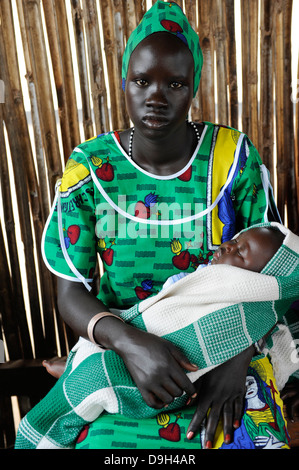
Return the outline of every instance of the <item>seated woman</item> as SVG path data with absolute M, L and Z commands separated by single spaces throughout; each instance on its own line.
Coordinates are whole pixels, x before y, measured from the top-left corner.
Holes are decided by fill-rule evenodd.
M 57 275 L 59 312 L 79 337 L 88 339 L 88 332 L 93 325 L 93 339 L 108 350 L 101 357 L 113 355 L 126 365 L 133 383 L 150 409 L 160 410 L 185 392 L 192 396 L 200 386 L 200 406 L 196 408 L 188 433 L 196 433 L 210 408 L 205 435 L 205 446 L 211 444 L 222 409 L 224 414 L 223 429 L 227 443 L 231 439 L 235 423 L 242 419 L 246 372 L 254 352 L 253 346 L 248 348 L 233 359 L 205 374 L 199 384 L 190 381 L 186 371 L 195 369 L 175 345 L 156 334 L 144 331 L 132 322 L 122 322 L 110 314 L 95 323 L 99 313 L 110 313 L 114 309 L 129 309 L 138 302 L 150 300 L 159 291 L 168 277 L 181 271 L 192 273 L 200 264 L 208 263 L 221 243 L 230 240 L 237 231 L 267 220 L 276 214 L 267 174 L 258 154 L 248 137 L 238 131 L 206 122 L 195 124 L 186 120 L 200 81 L 202 58 L 198 37 L 180 8 L 175 3 L 156 1 L 128 40 L 123 60 L 122 80 L 128 113 L 135 127 L 119 132 L 110 132 L 83 143 L 74 149 L 65 169 L 44 234 L 44 258 L 49 269 Z M 101 257 L 105 269 L 97 296 L 92 295 L 91 286 L 98 253 Z M 35 444 L 38 434 L 28 434 Z M 259 311 L 259 318 L 264 318 L 264 309 Z
M 267 309 L 267 301 L 284 300 L 284 314 L 295 295 L 299 295 L 299 273 L 287 273 L 287 277 L 294 277 L 297 281 L 297 292 L 292 288 L 295 279 L 288 279 L 288 287 L 282 296 L 278 294 L 278 281 L 274 278 L 270 280 L 265 276 L 255 274 L 265 271 L 280 278 L 282 273 L 280 267 L 288 246 L 296 248 L 295 256 L 299 256 L 299 239 L 281 226 L 282 232 L 278 224 L 254 227 L 241 232 L 233 240 L 223 243 L 215 252 L 209 268 L 199 270 L 178 280 L 171 278 L 159 294 L 142 302 L 135 308 L 120 312 L 120 318 L 151 333 L 163 333 L 164 338 L 177 346 L 184 355 L 177 358 L 191 372 L 187 374 L 192 383 L 202 375 L 249 345 L 255 338 L 250 341 L 250 333 L 244 325 L 247 337 L 246 343 L 242 345 L 240 331 L 231 332 L 230 344 L 221 344 L 216 335 L 213 346 L 216 351 L 209 357 L 209 339 L 205 340 L 197 331 L 203 331 L 204 322 L 211 322 L 209 334 L 211 337 L 220 314 L 221 321 L 236 325 L 242 310 L 244 324 L 249 324 L 255 311 L 255 305 L 258 300 L 262 301 L 269 317 L 266 323 L 261 322 L 259 334 L 265 333 L 274 326 L 281 312 L 281 304 L 277 311 L 271 303 Z M 89 341 L 81 339 L 71 352 L 66 371 L 49 394 L 21 421 L 16 442 L 16 448 L 53 448 L 74 447 L 77 438 L 84 425 L 98 416 L 105 410 L 111 413 L 120 413 L 128 417 L 143 418 L 157 415 L 158 411 L 146 405 L 123 362 L 116 353 L 103 350 L 97 344 L 94 348 L 93 326 L 89 332 Z M 176 409 L 185 403 L 188 396 L 184 393 L 180 398 L 168 399 L 163 408 Z M 276 441 L 283 445 L 287 443 L 278 439 L 284 427 L 284 422 L 281 415 L 280 425 L 272 433 Z M 188 431 L 187 438 L 191 439 L 194 435 L 193 431 Z M 230 268 L 219 271 L 219 265 L 225 265 Z M 97 322 L 107 315 L 98 314 Z M 185 388 L 186 393 L 192 393 L 192 389 Z M 252 271 L 255 275 L 247 275 L 247 270 Z M 269 407 L 270 421 L 273 414 Z M 281 247 L 286 234 L 286 243 Z M 253 307 L 249 303 L 254 297 Z M 174 288 L 175 280 L 179 284 Z M 231 310 L 235 310 L 233 319 Z M 238 270 L 231 270 L 232 265 Z M 248 291 L 244 293 L 244 285 Z M 34 443 L 31 436 L 35 436 Z

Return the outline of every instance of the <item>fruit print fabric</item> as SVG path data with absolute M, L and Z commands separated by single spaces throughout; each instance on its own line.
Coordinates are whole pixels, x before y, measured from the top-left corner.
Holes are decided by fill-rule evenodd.
M 204 123 L 204 129 L 198 146 L 186 167 L 176 174 L 164 177 L 150 174 L 131 161 L 121 147 L 117 133 L 110 133 L 96 137 L 78 146 L 71 155 L 61 182 L 60 193 L 63 229 L 66 234 L 69 227 L 77 226 L 80 234 L 75 244 L 68 243 L 67 253 L 79 272 L 90 282 L 98 252 L 103 260 L 104 274 L 101 279 L 99 298 L 109 307 L 126 308 L 145 298 L 158 292 L 168 277 L 181 271 L 193 272 L 199 264 L 206 264 L 211 259 L 213 251 L 225 238 L 226 226 L 233 230 L 263 221 L 266 207 L 266 200 L 262 182 L 259 176 L 261 161 L 249 139 L 245 135 L 238 153 L 239 132 L 209 123 Z M 44 244 L 44 257 L 49 268 L 58 275 L 78 281 L 64 258 L 59 237 L 56 200 L 45 231 Z M 207 210 L 207 200 L 210 205 L 214 197 L 223 187 L 234 162 L 235 166 L 233 178 L 224 193 L 226 202 L 222 210 L 222 220 L 219 219 L 217 206 L 211 211 Z M 219 175 L 215 170 L 214 158 L 219 158 L 224 142 L 226 155 Z M 100 174 L 97 170 L 104 165 L 105 169 Z M 188 178 L 182 177 L 187 172 Z
M 194 63 L 194 95 L 195 97 L 199 84 L 201 75 L 201 71 L 203 63 L 203 55 L 200 47 L 198 35 L 194 30 L 179 5 L 171 2 L 166 2 L 158 0 L 145 14 L 135 30 L 131 34 L 128 39 L 126 47 L 123 55 L 122 68 L 122 86 L 124 91 L 128 68 L 131 55 L 135 48 L 146 38 L 150 35 L 159 32 L 167 32 L 174 35 L 184 42 L 189 49 L 193 57 Z
M 192 440 L 188 440 L 186 436 L 187 430 L 196 408 L 192 406 L 181 409 L 175 412 L 168 413 L 164 410 L 155 417 L 142 419 L 127 418 L 119 414 L 113 414 L 104 413 L 92 423 L 84 427 L 77 440 L 76 449 L 196 449 L 204 448 L 205 429 L 203 425 L 197 435 Z M 254 398 L 250 400 L 246 397 L 245 410 L 240 427 L 235 431 L 233 442 L 225 445 L 221 421 L 215 433 L 214 449 L 250 449 L 289 448 L 290 439 L 286 427 L 286 423 L 283 413 L 283 403 L 277 391 L 273 370 L 268 359 L 262 355 L 254 357 L 250 364 L 246 384 L 248 388 L 248 394 L 259 396 L 260 407 L 253 408 Z M 254 379 L 257 385 L 255 389 L 249 383 L 249 379 Z M 255 390 L 254 395 L 251 390 Z

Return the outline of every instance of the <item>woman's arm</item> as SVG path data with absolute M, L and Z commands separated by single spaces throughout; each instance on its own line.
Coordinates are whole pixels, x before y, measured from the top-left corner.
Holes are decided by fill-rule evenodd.
M 149 333 L 140 330 L 120 321 L 116 318 L 108 316 L 101 319 L 96 325 L 94 331 L 94 337 L 97 343 L 108 349 L 112 349 L 121 356 L 148 406 L 159 409 L 173 401 L 174 397 L 179 396 L 184 392 L 191 397 L 195 392 L 195 388 L 183 370 L 196 371 L 198 366 L 192 365 L 186 357 L 170 342 Z M 108 311 L 107 307 L 94 296 L 88 292 L 81 283 L 73 282 L 58 278 L 58 305 L 60 313 L 67 324 L 74 330 L 77 335 L 88 339 L 87 334 L 88 323 L 96 313 Z

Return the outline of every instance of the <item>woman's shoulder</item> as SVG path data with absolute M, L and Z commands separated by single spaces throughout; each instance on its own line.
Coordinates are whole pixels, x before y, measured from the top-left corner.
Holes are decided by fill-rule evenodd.
M 242 131 L 235 128 L 231 126 L 219 123 L 215 123 L 208 121 L 204 121 L 200 123 L 196 123 L 197 125 L 201 125 L 206 126 L 211 129 L 213 130 L 222 129 L 224 133 L 226 130 L 228 134 L 235 133 L 240 135 L 242 134 L 247 135 L 242 132 Z
M 117 148 L 118 132 L 114 131 L 100 134 L 78 144 L 73 150 L 68 160 L 67 165 L 71 164 L 74 165 L 74 162 L 81 164 L 87 168 L 89 167 L 88 160 L 89 158 L 96 159 L 105 156 L 105 154 L 109 154 L 113 153 L 113 148 Z
M 112 131 L 104 133 L 103 133 L 93 137 L 85 141 L 84 141 L 77 146 L 75 148 L 73 152 L 78 153 L 85 153 L 89 154 L 107 146 L 107 144 L 110 144 L 114 142 L 114 137 L 115 135 L 117 139 L 118 132 L 116 131 Z
M 220 128 L 222 133 L 223 134 L 227 134 L 227 136 L 232 136 L 234 140 L 236 140 L 241 136 L 242 136 L 250 147 L 253 147 L 254 145 L 251 140 L 249 136 L 243 131 L 228 125 L 216 123 L 213 123 L 208 121 L 204 121 L 200 123 L 196 123 L 197 126 L 203 125 L 210 129 L 212 131 L 216 130 L 214 131 L 217 132 Z

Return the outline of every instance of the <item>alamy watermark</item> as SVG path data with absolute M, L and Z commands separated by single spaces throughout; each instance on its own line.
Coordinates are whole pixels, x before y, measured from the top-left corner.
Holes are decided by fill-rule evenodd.
M 0 79 L 0 104 L 5 102 L 5 86 L 4 81 Z
M 193 249 L 200 248 L 202 244 L 203 224 L 202 218 L 195 215 L 201 213 L 203 209 L 202 204 L 195 204 L 194 209 L 188 202 L 181 205 L 174 202 L 170 204 L 164 202 L 158 203 L 153 194 L 150 194 L 151 198 L 141 201 L 130 203 L 125 196 L 118 195 L 117 211 L 108 203 L 102 203 L 97 206 L 96 211 L 96 215 L 98 219 L 96 226 L 96 234 L 98 238 L 114 238 L 117 231 L 117 237 L 125 239 L 148 238 L 164 239 L 174 238 L 178 239 L 182 237 L 186 240 L 193 241 L 192 246 Z

